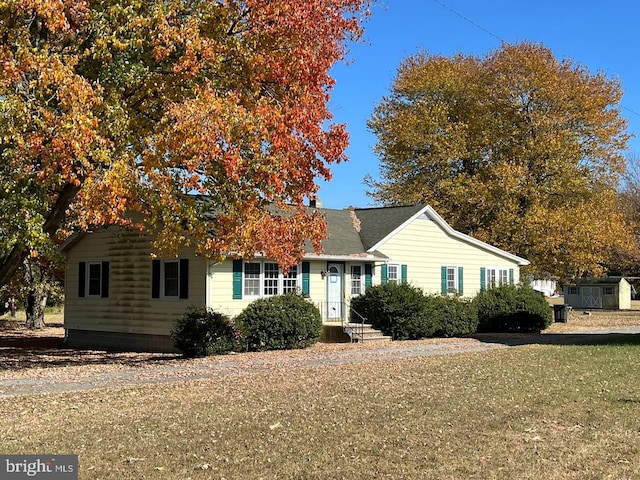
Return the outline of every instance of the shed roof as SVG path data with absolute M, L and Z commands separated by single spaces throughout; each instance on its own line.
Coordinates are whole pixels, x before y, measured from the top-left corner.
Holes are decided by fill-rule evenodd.
M 627 282 L 624 277 L 616 276 L 610 276 L 612 277 L 589 278 L 584 278 L 576 279 L 571 283 L 574 285 L 578 285 L 582 286 L 589 285 L 596 285 L 605 284 L 609 285 L 614 284 L 618 284 L 623 281 Z

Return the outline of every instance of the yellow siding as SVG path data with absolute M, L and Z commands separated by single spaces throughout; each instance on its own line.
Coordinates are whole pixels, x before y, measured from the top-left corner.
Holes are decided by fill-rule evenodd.
M 250 302 L 243 300 L 233 300 L 233 281 L 232 260 L 228 259 L 220 263 L 214 264 L 212 263 L 209 269 L 208 282 L 208 305 L 216 311 L 234 317 Z
M 214 310 L 233 317 L 237 315 L 256 298 L 254 297 L 238 299 L 233 299 L 233 263 L 230 258 L 221 263 L 211 264 L 209 269 L 207 293 L 208 305 Z M 315 304 L 325 301 L 325 280 L 322 279 L 320 272 L 326 269 L 326 261 L 310 261 L 310 298 Z M 302 274 L 300 269 L 299 271 L 300 279 Z
M 327 280 L 322 278 L 321 273 L 322 271 L 326 271 L 327 267 L 327 261 L 314 261 L 310 263 L 310 289 L 309 296 L 312 301 L 317 304 L 326 301 L 326 284 Z
M 167 335 L 170 331 L 175 321 L 189 305 L 205 305 L 205 295 L 206 259 L 196 256 L 189 250 L 180 250 L 180 258 L 189 258 L 189 299 L 176 300 L 172 299 L 151 299 L 151 276 L 152 260 L 150 256 L 148 239 L 141 237 L 139 233 L 113 229 L 84 235 L 68 252 L 65 291 L 65 327 L 69 329 Z M 80 298 L 78 294 L 78 264 L 83 261 L 110 261 L 109 298 Z
M 493 267 L 514 269 L 514 281 L 519 282 L 519 268 L 517 263 L 454 237 L 449 236 L 439 225 L 425 217 L 420 217 L 407 226 L 382 245 L 378 250 L 389 258 L 391 263 L 408 264 L 408 281 L 428 293 L 441 293 L 441 266 L 452 266 L 463 267 L 463 281 L 464 297 L 475 296 L 480 290 L 480 267 Z M 380 269 L 377 265 L 374 283 L 380 283 Z
M 85 235 L 67 251 L 65 326 L 70 329 L 146 334 L 167 335 L 178 317 L 191 305 L 206 305 L 217 311 L 235 317 L 255 298 L 233 299 L 233 262 L 230 258 L 218 264 L 195 255 L 192 249 L 181 249 L 180 258 L 189 258 L 189 300 L 151 299 L 152 261 L 149 251 L 149 239 L 135 232 L 112 229 Z M 519 280 L 519 269 L 517 263 L 472 244 L 450 236 L 436 223 L 425 217 L 417 219 L 396 234 L 378 249 L 390 262 L 407 265 L 409 282 L 429 293 L 439 293 L 441 286 L 441 266 L 463 267 L 465 297 L 474 296 L 480 289 L 480 268 L 485 267 L 513 269 L 515 282 Z M 78 298 L 78 263 L 83 262 L 110 261 L 110 287 L 109 298 Z M 322 278 L 321 272 L 327 269 L 327 260 L 314 260 L 310 263 L 310 299 L 322 308 L 327 299 L 327 280 Z M 364 267 L 366 261 L 355 258 L 353 262 L 334 262 L 344 265 L 343 290 L 345 300 L 350 296 L 350 268 L 353 263 Z M 372 280 L 373 284 L 380 284 L 381 262 L 376 262 Z

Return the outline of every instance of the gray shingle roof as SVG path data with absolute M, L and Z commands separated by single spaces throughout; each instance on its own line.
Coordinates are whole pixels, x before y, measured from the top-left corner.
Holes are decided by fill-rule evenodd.
M 423 209 L 424 205 L 418 205 L 348 209 L 337 209 L 317 208 L 326 219 L 328 238 L 322 242 L 324 255 L 343 255 L 364 254 L 373 246 L 418 212 Z M 211 203 L 209 197 L 200 195 L 192 195 L 196 202 L 203 206 L 205 211 L 205 217 L 209 220 L 215 219 L 215 211 L 210 210 L 214 207 Z M 312 245 L 308 241 L 304 251 L 313 252 Z M 273 213 L 280 213 L 276 209 Z
M 425 207 L 418 205 L 408 206 L 337 210 L 333 209 L 318 209 L 323 215 L 326 221 L 328 238 L 322 241 L 324 255 L 365 255 L 368 250 L 418 212 Z M 313 251 L 309 243 L 305 248 L 308 253 Z M 385 257 L 379 253 L 373 253 L 377 256 Z
M 328 238 L 322 241 L 323 250 L 321 254 L 328 255 L 359 256 L 366 255 L 366 249 L 364 249 L 362 242 L 358 233 L 354 227 L 350 211 L 345 209 L 340 210 L 319 208 L 318 210 L 323 216 L 327 224 L 327 230 Z M 210 201 L 209 197 L 203 196 L 193 196 L 199 204 L 203 207 L 206 220 L 215 222 L 216 211 L 212 210 L 213 206 Z M 273 214 L 280 215 L 289 215 L 277 207 L 267 206 L 268 210 Z M 307 240 L 304 247 L 305 252 L 311 254 L 315 254 L 312 244 Z
M 363 244 L 352 215 L 352 211 L 347 209 L 339 210 L 337 209 L 318 209 L 324 217 L 327 225 L 327 238 L 321 242 L 323 249 L 322 254 L 339 256 L 340 255 L 361 256 L 366 255 L 366 249 Z M 309 241 L 305 246 L 305 251 L 309 253 L 314 251 Z
M 582 278 L 576 279 L 571 282 L 572 285 L 577 285 L 584 286 L 588 285 L 609 284 L 618 284 L 622 281 L 623 277 L 617 276 L 610 277 L 590 278 Z
M 438 224 L 451 235 L 463 241 L 483 248 L 516 261 L 521 265 L 528 265 L 529 261 L 472 238 L 454 230 L 429 206 L 419 205 L 367 208 L 345 209 L 329 209 L 321 208 L 317 209 L 325 218 L 327 225 L 327 238 L 321 242 L 323 248 L 321 255 L 329 257 L 363 257 L 383 259 L 389 258 L 377 250 L 373 251 L 373 247 L 418 213 L 422 211 Z M 216 209 L 208 197 L 204 196 L 193 196 L 194 200 L 198 203 L 206 219 L 211 220 L 215 223 Z M 311 243 L 307 241 L 304 248 L 307 255 L 311 257 L 316 255 Z M 72 247 L 78 236 L 74 235 L 66 241 L 62 248 L 65 250 Z M 287 214 L 273 209 L 272 214 Z M 211 231 L 210 235 L 215 235 L 215 231 Z
M 361 229 L 360 236 L 366 251 L 379 242 L 410 218 L 425 207 L 422 205 L 412 205 L 410 206 L 384 207 L 376 208 L 356 209 L 355 212 L 361 224 Z

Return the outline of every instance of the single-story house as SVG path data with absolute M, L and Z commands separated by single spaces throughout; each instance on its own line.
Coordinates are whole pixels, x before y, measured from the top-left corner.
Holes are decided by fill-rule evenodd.
M 531 274 L 529 281 L 530 286 L 535 290 L 541 293 L 546 297 L 550 297 L 557 296 L 556 293 L 558 288 L 557 283 L 558 277 L 547 274 L 539 274 L 536 276 Z
M 294 291 L 303 291 L 319 307 L 325 323 L 341 322 L 349 316 L 349 298 L 362 294 L 369 286 L 389 282 L 409 282 L 429 293 L 455 294 L 470 297 L 491 285 L 519 282 L 520 267 L 529 264 L 527 260 L 454 230 L 429 206 L 407 206 L 337 210 L 318 208 L 326 218 L 328 237 L 323 243 L 323 252 L 317 255 L 310 246 L 302 262 L 285 276 L 273 260 L 260 256 L 244 259 L 230 257 L 219 263 L 195 254 L 194 249 L 182 248 L 177 258 L 151 258 L 150 239 L 135 231 L 111 228 L 77 234 L 68 239 L 62 247 L 66 260 L 65 305 L 65 326 L 68 343 L 73 346 L 113 348 L 127 350 L 168 351 L 173 349 L 169 334 L 176 319 L 190 306 L 206 306 L 231 316 L 239 314 L 249 303 L 257 298 Z
M 578 279 L 564 287 L 564 303 L 574 308 L 585 309 L 601 309 L 624 310 L 631 309 L 631 285 L 624 277 L 604 277 L 603 278 L 587 279 Z

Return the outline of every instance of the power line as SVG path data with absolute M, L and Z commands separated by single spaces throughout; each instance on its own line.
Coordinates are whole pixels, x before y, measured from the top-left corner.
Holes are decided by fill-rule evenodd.
M 623 109 L 635 115 L 640 116 L 640 113 L 629 108 L 624 106 L 625 105 L 620 105 L 622 109 Z
M 477 23 L 445 4 L 439 0 L 434 0 L 435 3 L 448 10 L 468 23 L 472 25 L 503 43 L 508 43 L 504 39 Z M 621 108 L 635 115 L 640 116 L 640 113 L 631 109 L 620 104 Z
M 447 5 L 438 0 L 434 0 L 434 2 L 458 16 L 470 24 L 492 36 L 501 42 L 506 43 L 505 40 L 500 37 L 472 20 L 453 9 Z

